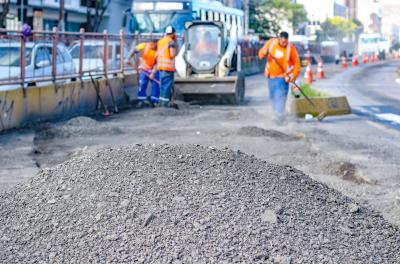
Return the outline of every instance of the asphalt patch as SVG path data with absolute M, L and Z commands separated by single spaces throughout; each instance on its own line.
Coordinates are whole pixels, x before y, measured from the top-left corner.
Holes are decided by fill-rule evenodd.
M 350 162 L 342 162 L 336 166 L 338 166 L 338 167 L 336 171 L 336 174 L 341 178 L 346 181 L 347 181 L 359 184 L 377 184 L 359 175 L 359 170 L 358 170 L 356 165 Z
M 302 138 L 299 136 L 291 135 L 275 130 L 270 129 L 266 129 L 254 126 L 247 126 L 245 127 L 241 127 L 237 132 L 237 134 L 242 136 L 257 137 L 268 137 L 279 140 L 284 141 L 292 141 L 299 140 Z

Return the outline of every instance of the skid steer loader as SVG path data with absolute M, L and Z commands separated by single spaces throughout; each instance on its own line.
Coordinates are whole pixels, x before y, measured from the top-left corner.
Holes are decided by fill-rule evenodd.
M 185 24 L 184 42 L 176 58 L 176 62 L 177 77 L 175 80 L 175 98 L 179 100 L 199 100 L 208 102 L 229 103 L 238 104 L 242 102 L 244 98 L 245 88 L 245 79 L 241 72 L 241 52 L 238 40 L 237 30 L 235 26 L 230 27 L 229 34 L 224 23 L 220 22 L 202 21 L 192 21 Z

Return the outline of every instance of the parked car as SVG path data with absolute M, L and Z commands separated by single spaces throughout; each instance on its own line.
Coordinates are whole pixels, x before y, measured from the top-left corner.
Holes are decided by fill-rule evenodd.
M 44 78 L 50 78 L 52 75 L 52 43 L 48 42 L 39 42 L 35 43 L 31 42 L 27 42 L 25 46 L 25 87 L 32 86 L 43 86 L 53 83 L 50 81 L 43 81 Z M 2 85 L 2 83 L 6 83 L 10 81 L 16 81 L 20 80 L 21 63 L 20 58 L 20 42 L 6 42 L 0 42 L 0 90 L 4 90 L 15 89 L 21 86 L 17 84 L 7 85 Z M 72 58 L 64 44 L 61 43 L 57 45 L 56 64 L 56 69 L 57 77 L 64 76 L 70 76 L 75 74 L 75 67 Z M 56 79 L 57 83 L 62 83 L 67 81 L 71 81 L 71 79 L 63 79 L 65 80 Z
M 104 40 L 85 40 L 83 47 L 82 69 L 85 74 L 89 72 L 100 74 L 104 71 Z M 121 54 L 120 53 L 120 41 L 108 41 L 108 71 L 116 70 L 120 69 Z M 76 68 L 76 73 L 80 72 L 79 71 L 79 61 L 80 43 L 79 41 L 73 42 L 69 50 L 75 64 Z M 127 58 L 129 52 L 127 47 L 124 47 L 124 58 Z

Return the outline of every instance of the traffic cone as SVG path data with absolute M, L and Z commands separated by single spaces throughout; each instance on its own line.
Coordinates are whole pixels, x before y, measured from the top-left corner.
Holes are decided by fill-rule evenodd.
M 352 60 L 352 67 L 354 67 L 358 66 L 359 62 L 358 64 L 358 56 L 357 55 L 353 55 Z
M 368 55 L 364 54 L 363 57 L 363 64 L 367 64 L 369 61 Z
M 325 76 L 323 68 L 323 63 L 321 60 L 318 64 L 317 73 L 317 77 L 318 79 L 322 79 L 326 77 Z
M 342 69 L 347 69 L 347 64 L 346 57 L 344 56 L 342 56 Z
M 304 82 L 307 84 L 312 84 L 313 80 L 313 76 L 312 72 L 311 65 L 312 64 L 308 63 L 304 77 Z

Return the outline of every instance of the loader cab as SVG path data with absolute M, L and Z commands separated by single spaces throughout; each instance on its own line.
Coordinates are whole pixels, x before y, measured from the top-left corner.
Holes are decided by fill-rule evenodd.
M 193 21 L 185 23 L 185 48 L 184 59 L 191 69 L 193 73 L 200 74 L 213 74 L 224 53 L 225 45 L 225 36 L 224 27 L 221 22 L 215 22 Z

